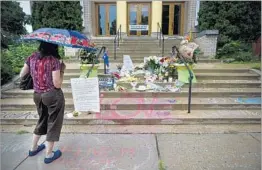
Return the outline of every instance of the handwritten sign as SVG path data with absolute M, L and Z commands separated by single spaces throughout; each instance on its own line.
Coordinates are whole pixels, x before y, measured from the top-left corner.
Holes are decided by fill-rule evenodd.
M 148 31 L 148 27 L 149 29 L 148 25 L 129 25 L 129 30 L 132 31 Z
M 100 108 L 99 89 L 98 78 L 96 77 L 92 78 L 72 78 L 71 81 L 72 92 L 75 110 L 76 111 L 83 111 L 100 112 Z

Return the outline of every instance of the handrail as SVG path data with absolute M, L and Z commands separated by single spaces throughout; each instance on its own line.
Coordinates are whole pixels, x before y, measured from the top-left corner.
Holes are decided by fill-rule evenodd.
M 181 60 L 182 58 L 182 60 L 186 67 L 189 73 L 189 89 L 188 104 L 188 113 L 192 112 L 191 111 L 191 105 L 192 89 L 192 85 L 193 75 L 187 64 L 187 61 L 186 63 L 185 58 L 181 55 L 180 54 L 178 48 L 175 46 L 173 46 L 172 49 L 172 55 L 176 54 L 175 53 L 175 49 L 177 51 L 177 55 Z
M 162 31 L 162 29 L 159 23 L 157 23 L 157 39 L 159 39 L 159 48 L 161 45 L 162 50 L 161 48 L 162 56 L 163 58 L 164 56 L 164 35 Z
M 102 51 L 104 53 L 106 51 L 106 47 L 102 46 L 100 50 L 98 51 L 97 49 L 96 59 L 94 60 L 93 61 L 92 65 L 88 71 L 87 75 L 87 79 L 88 78 L 95 64 L 95 60 L 96 62 L 98 60 L 100 55 L 101 55 Z
M 116 48 L 119 47 L 120 44 L 119 41 L 120 40 L 122 36 L 121 35 L 121 25 L 120 25 L 117 31 L 114 41 L 114 60 L 116 60 Z

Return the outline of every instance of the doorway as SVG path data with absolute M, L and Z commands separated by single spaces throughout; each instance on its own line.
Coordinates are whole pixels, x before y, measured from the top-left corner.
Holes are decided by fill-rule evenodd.
M 100 4 L 96 4 L 96 25 L 96 31 L 98 36 L 107 36 L 116 35 L 116 4 L 110 3 L 98 3 Z
M 169 36 L 176 35 L 183 35 L 184 33 L 184 3 L 163 3 L 162 10 L 162 30 L 164 35 L 171 35 Z
M 150 20 L 151 22 L 151 4 L 149 3 L 129 3 L 128 6 L 128 26 L 127 31 L 129 36 L 146 36 L 150 35 L 151 25 Z

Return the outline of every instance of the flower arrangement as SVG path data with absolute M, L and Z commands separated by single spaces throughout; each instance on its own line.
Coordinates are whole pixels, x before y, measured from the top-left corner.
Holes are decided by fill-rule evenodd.
M 158 68 L 159 70 L 160 66 L 159 59 L 155 56 L 149 56 L 146 60 L 145 64 L 145 68 L 152 72 L 153 74 Z
M 143 63 L 140 64 L 135 67 L 135 70 L 143 70 L 145 68 L 145 64 Z

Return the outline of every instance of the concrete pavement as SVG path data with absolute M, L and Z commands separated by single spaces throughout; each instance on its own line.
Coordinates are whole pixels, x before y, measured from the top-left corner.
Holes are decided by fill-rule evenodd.
M 245 133 L 223 134 L 131 134 L 62 134 L 60 142 L 55 147 L 61 149 L 63 153 L 62 157 L 49 165 L 43 164 L 44 155 L 44 151 L 33 157 L 27 157 L 28 149 L 30 148 L 32 135 L 28 134 L 1 133 L 1 169 L 4 170 L 98 170 L 159 170 L 159 161 L 162 160 L 166 170 L 200 170 L 204 169 L 211 170 L 259 170 L 261 167 L 261 133 Z

